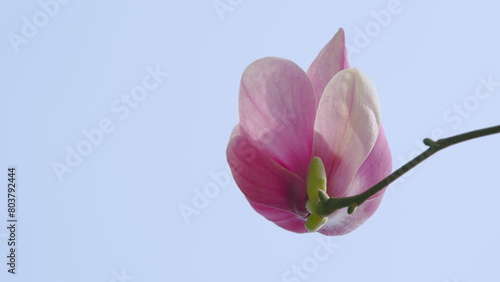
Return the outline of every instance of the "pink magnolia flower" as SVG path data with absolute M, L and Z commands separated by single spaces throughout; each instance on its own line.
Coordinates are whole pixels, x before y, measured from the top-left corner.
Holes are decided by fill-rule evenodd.
M 282 228 L 299 233 L 308 232 L 304 225 L 310 214 L 306 207 L 308 167 L 313 157 L 318 155 L 324 163 L 327 180 L 327 194 L 331 197 L 344 197 L 356 195 L 368 189 L 390 173 L 392 165 L 390 151 L 381 125 L 379 103 L 376 90 L 370 79 L 355 68 L 349 68 L 345 43 L 344 32 L 341 28 L 329 43 L 323 48 L 306 73 L 294 63 L 282 58 L 268 57 L 257 60 L 247 67 L 242 76 L 239 97 L 239 123 L 233 130 L 227 149 L 227 159 L 237 184 L 253 208 L 259 213 Z M 382 190 L 358 207 L 353 214 L 348 214 L 344 208 L 329 216 L 327 223 L 317 231 L 326 235 L 340 235 L 348 233 L 362 224 L 375 212 L 383 196 Z

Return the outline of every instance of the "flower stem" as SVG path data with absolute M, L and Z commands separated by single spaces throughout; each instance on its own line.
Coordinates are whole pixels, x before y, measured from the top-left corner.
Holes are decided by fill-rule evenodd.
M 330 198 L 326 201 L 322 201 L 317 204 L 316 211 L 317 214 L 325 217 L 333 214 L 336 210 L 347 207 L 350 215 L 354 211 L 356 207 L 360 205 L 378 192 L 383 189 L 398 178 L 432 155 L 441 150 L 452 145 L 476 138 L 494 134 L 500 133 L 500 126 L 495 126 L 461 134 L 447 138 L 441 139 L 434 141 L 428 138 L 424 139 L 423 141 L 429 148 L 401 167 L 372 187 L 364 192 L 355 196 L 340 198 Z

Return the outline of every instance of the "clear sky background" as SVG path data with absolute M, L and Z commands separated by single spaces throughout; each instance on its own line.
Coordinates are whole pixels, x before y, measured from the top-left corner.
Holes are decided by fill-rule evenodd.
M 440 282 L 497 281 L 500 256 L 499 185 L 500 136 L 487 137 L 446 149 L 416 168 L 410 175 L 390 186 L 376 214 L 354 232 L 341 237 L 291 233 L 280 228 L 253 211 L 229 174 L 225 154 L 229 135 L 238 118 L 237 104 L 240 75 L 249 63 L 266 55 L 288 58 L 306 70 L 319 51 L 341 26 L 345 29 L 351 64 L 371 77 L 378 90 L 382 108 L 382 119 L 396 169 L 422 149 L 421 140 L 426 137 L 443 137 L 500 124 L 500 5 L 490 1 L 348 1 L 285 1 L 208 0 L 204 1 L 42 1 L 4 1 L 0 14 L 0 97 L 0 154 L 0 182 L 4 184 L 0 190 L 0 281 L 115 281 L 329 281 Z M 17 167 L 16 275 L 8 274 L 7 167 Z M 187 218 L 179 211 L 181 206 L 191 206 L 196 212 Z M 67 168 L 56 174 L 54 165 Z

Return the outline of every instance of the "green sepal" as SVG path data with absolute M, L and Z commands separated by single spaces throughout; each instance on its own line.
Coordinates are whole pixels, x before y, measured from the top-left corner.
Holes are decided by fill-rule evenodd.
M 323 162 L 320 158 L 316 156 L 312 158 L 309 168 L 307 180 L 307 189 L 308 199 L 306 203 L 306 207 L 310 213 L 305 225 L 306 229 L 310 232 L 314 232 L 320 229 L 324 225 L 327 223 L 328 217 L 319 216 L 316 212 L 316 208 L 320 202 L 326 202 L 330 197 L 326 194 L 327 182 L 326 174 Z
M 309 199 L 318 199 L 318 190 L 322 190 L 322 191 L 326 192 L 326 182 L 327 182 L 325 169 L 322 160 L 316 156 L 312 158 L 309 168 L 307 183 L 307 191 Z
M 319 195 L 320 191 L 326 192 L 326 188 L 327 182 L 325 169 L 322 160 L 316 156 L 312 158 L 309 168 L 308 176 L 307 181 L 307 189 L 308 199 L 306 204 L 306 208 L 308 209 L 310 213 L 315 213 L 315 208 L 320 200 Z
M 325 225 L 328 219 L 328 217 L 324 217 L 317 214 L 310 214 L 310 215 L 307 220 L 305 225 L 306 229 L 310 232 L 315 232 L 320 229 L 323 225 Z

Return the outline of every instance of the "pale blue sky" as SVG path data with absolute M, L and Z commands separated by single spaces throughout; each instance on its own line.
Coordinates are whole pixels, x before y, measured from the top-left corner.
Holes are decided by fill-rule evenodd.
M 402 180 L 390 186 L 377 212 L 367 223 L 348 235 L 330 238 L 319 234 L 294 234 L 281 229 L 253 211 L 228 173 L 225 151 L 230 132 L 237 121 L 238 81 L 246 65 L 266 55 L 288 58 L 306 69 L 326 42 L 343 26 L 350 49 L 350 63 L 371 77 L 379 92 L 384 127 L 393 155 L 395 169 L 419 150 L 421 139 L 435 135 L 447 136 L 500 124 L 500 32 L 499 4 L 488 1 L 386 1 L 313 1 L 287 1 L 286 5 L 263 0 L 177 1 L 40 1 L 6 2 L 0 12 L 0 41 L 2 100 L 0 104 L 1 164 L 7 182 L 7 166 L 17 166 L 17 275 L 9 275 L 6 263 L 0 265 L 0 281 L 315 281 L 454 282 L 498 280 L 500 252 L 498 161 L 500 136 L 493 136 L 455 146 L 435 155 Z M 0 255 L 5 263 L 8 253 L 6 187 L 0 191 Z M 197 210 L 187 221 L 178 208 L 186 205 Z M 66 171 L 54 172 L 54 166 L 66 165 Z M 199 199 L 204 190 L 210 193 L 205 201 Z

